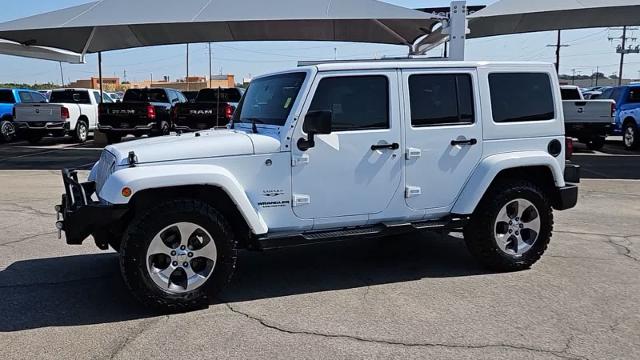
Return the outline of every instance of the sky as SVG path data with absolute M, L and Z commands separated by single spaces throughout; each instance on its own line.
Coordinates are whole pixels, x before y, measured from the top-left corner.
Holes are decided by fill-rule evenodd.
M 295 67 L 300 60 L 345 59 L 406 55 L 408 47 L 404 46 L 349 43 L 317 42 L 226 42 L 212 44 L 214 74 L 234 74 L 237 81 L 264 73 Z M 123 50 L 103 53 L 103 76 L 117 76 L 123 80 L 126 70 L 126 80 L 137 81 L 168 76 L 172 79 L 183 78 L 186 73 L 186 45 L 180 45 L 154 47 Z M 608 37 L 619 37 L 622 32 L 603 28 L 563 31 L 563 43 L 571 46 L 562 49 L 561 73 L 591 74 L 597 70 L 607 75 L 618 73 L 619 55 L 614 52 L 616 44 L 609 41 Z M 555 48 L 546 46 L 556 43 L 556 32 L 533 33 L 493 37 L 469 40 L 467 46 L 467 60 L 537 61 L 555 62 Z M 0 55 L 0 83 L 61 83 L 60 64 L 54 62 Z M 60 9 L 88 2 L 87 0 L 1 0 L 0 22 Z M 97 55 L 91 54 L 86 57 L 86 64 L 63 64 L 64 83 L 97 75 Z M 208 76 L 209 71 L 208 44 L 190 44 L 190 75 Z M 410 8 L 449 6 L 449 0 L 383 0 L 389 3 Z M 626 78 L 640 79 L 640 54 L 631 54 L 626 57 L 624 74 Z M 480 1 L 474 0 L 467 3 L 471 5 L 490 4 L 495 0 Z M 432 51 L 427 55 L 438 56 L 443 51 L 439 48 Z

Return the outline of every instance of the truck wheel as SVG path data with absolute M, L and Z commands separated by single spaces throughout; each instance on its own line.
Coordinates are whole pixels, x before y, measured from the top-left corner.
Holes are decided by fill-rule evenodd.
M 162 122 L 161 122 L 158 129 L 154 131 L 152 131 L 151 136 L 161 136 L 170 135 L 171 129 L 169 123 L 168 123 L 164 121 Z
M 107 133 L 106 135 L 108 144 L 114 144 L 119 143 L 121 142 L 121 138 L 120 134 L 114 133 Z
M 235 238 L 230 226 L 224 216 L 211 206 L 201 201 L 184 199 L 165 202 L 153 208 L 132 222 L 127 231 L 120 247 L 120 266 L 124 281 L 138 300 L 162 312 L 177 312 L 197 309 L 207 305 L 209 298 L 222 289 L 230 280 L 235 268 L 237 255 Z
M 83 143 L 87 141 L 88 135 L 88 124 L 83 120 L 79 120 L 76 126 L 75 132 L 74 132 L 73 136 L 77 143 Z
M 633 150 L 637 149 L 640 142 L 638 139 L 638 129 L 636 124 L 632 122 L 627 122 L 623 127 L 623 137 L 624 145 L 627 150 Z
M 16 132 L 15 127 L 12 122 L 4 120 L 0 120 L 0 142 L 10 142 L 15 138 Z
M 27 140 L 30 144 L 35 145 L 39 143 L 42 140 L 43 136 L 39 134 L 28 134 L 26 137 Z
M 593 150 L 601 150 L 604 146 L 607 138 L 600 136 L 590 139 L 591 140 L 586 143 L 588 149 Z
M 542 190 L 531 182 L 520 180 L 504 181 L 492 186 L 474 213 L 469 224 L 465 227 L 464 236 L 468 249 L 481 264 L 492 270 L 502 272 L 517 271 L 527 269 L 537 262 L 545 251 L 551 238 L 553 225 L 553 215 L 550 201 Z

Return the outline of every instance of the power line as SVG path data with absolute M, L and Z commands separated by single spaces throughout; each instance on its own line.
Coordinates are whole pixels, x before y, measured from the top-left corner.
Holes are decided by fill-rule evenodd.
M 637 54 L 640 53 L 640 46 L 627 45 L 627 41 L 634 43 L 636 42 L 637 38 L 632 35 L 628 37 L 627 31 L 639 30 L 636 28 L 630 28 L 626 26 L 622 26 L 622 35 L 619 37 L 609 37 L 609 39 L 612 43 L 615 41 L 620 40 L 621 42 L 616 48 L 616 53 L 620 54 L 620 61 L 618 77 L 618 85 L 620 86 L 622 83 L 624 62 L 624 58 L 625 54 L 629 54 L 633 53 Z M 609 28 L 612 30 L 619 31 L 621 28 Z

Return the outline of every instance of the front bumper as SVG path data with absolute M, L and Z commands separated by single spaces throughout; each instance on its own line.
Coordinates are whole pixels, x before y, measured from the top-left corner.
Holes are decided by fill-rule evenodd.
M 106 205 L 92 200 L 92 196 L 95 192 L 95 182 L 90 182 L 80 183 L 77 176 L 77 172 L 73 170 L 63 169 L 62 174 L 65 190 L 65 194 L 62 195 L 62 200 L 61 204 L 56 206 L 57 218 L 56 228 L 61 232 L 64 231 L 67 244 L 74 245 L 82 244 L 85 239 L 93 234 L 98 242 L 98 237 L 102 238 L 104 237 L 94 235 L 108 233 L 110 227 L 121 220 L 128 211 L 128 207 L 124 206 Z

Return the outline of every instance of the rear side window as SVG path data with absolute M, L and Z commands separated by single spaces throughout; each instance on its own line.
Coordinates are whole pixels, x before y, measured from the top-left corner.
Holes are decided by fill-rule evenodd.
M 640 102 L 640 88 L 630 88 L 628 102 L 632 103 L 636 103 Z
M 555 119 L 555 108 L 553 94 L 550 77 L 545 73 L 494 73 L 489 75 L 489 80 L 491 96 L 491 102 L 494 121 L 498 123 L 540 121 Z
M 64 90 L 59 91 L 53 91 L 50 98 L 50 103 L 70 103 L 87 104 L 91 104 L 90 96 L 88 91 Z
M 373 129 L 384 129 L 389 128 L 389 100 L 388 79 L 384 76 L 374 76 L 356 76 L 325 78 L 320 81 L 311 105 L 309 111 L 317 111 L 328 110 L 333 112 L 332 131 L 343 131 Z
M 411 118 L 412 126 L 417 127 L 440 125 L 463 124 L 470 124 L 474 122 L 474 108 L 473 95 L 470 74 L 431 74 L 429 75 L 413 75 L 409 77 L 409 85 L 411 109 Z
M 582 100 L 580 96 L 580 92 L 576 89 L 572 88 L 562 88 L 561 91 L 561 96 L 562 100 Z

